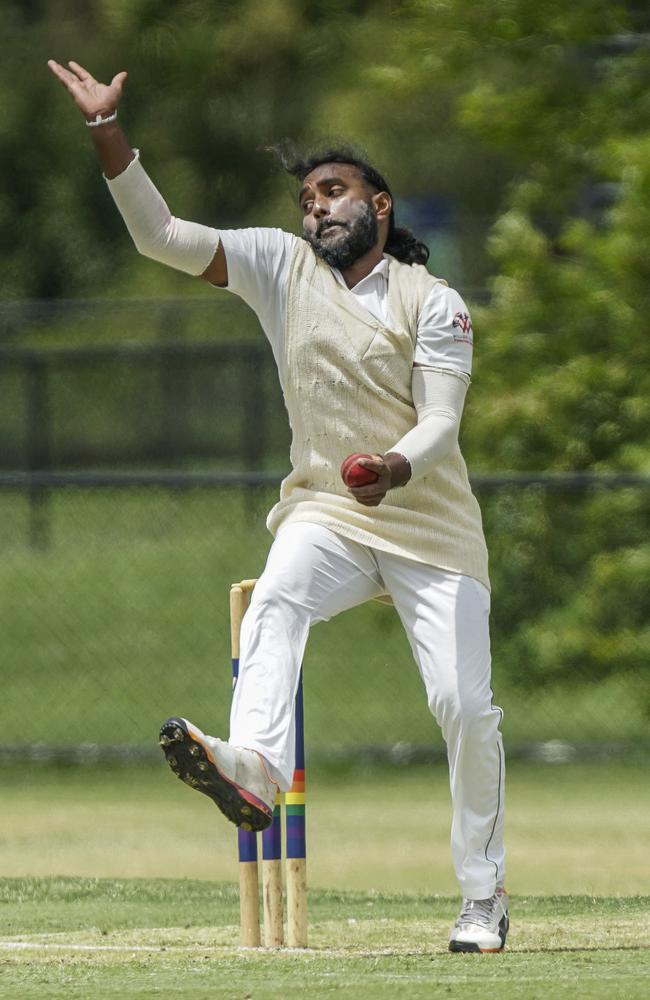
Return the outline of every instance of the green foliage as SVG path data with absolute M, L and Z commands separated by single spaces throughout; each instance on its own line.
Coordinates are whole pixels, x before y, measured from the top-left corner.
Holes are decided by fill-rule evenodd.
M 1 13 L 5 46 L 0 78 L 3 107 L 0 147 L 5 173 L 0 218 L 13 250 L 2 275 L 8 297 L 68 297 L 125 294 L 197 294 L 196 284 L 135 256 L 105 192 L 78 116 L 46 71 L 46 57 L 75 58 L 104 78 L 125 67 L 130 75 L 121 119 L 176 213 L 217 225 L 296 224 L 286 184 L 260 149 L 287 134 L 302 142 L 345 132 L 366 146 L 403 194 L 441 194 L 453 200 L 464 258 L 457 274 L 435 257 L 431 267 L 467 287 L 490 279 L 491 303 L 474 311 L 478 337 L 475 382 L 468 405 L 463 444 L 472 470 L 573 470 L 650 472 L 650 348 L 646 330 L 650 306 L 650 56 L 647 11 L 622 0 L 493 0 L 407 0 L 345 3 L 322 0 L 95 0 L 42 5 L 6 0 Z M 508 550 L 492 549 L 497 636 L 508 634 L 507 673 L 540 685 L 576 675 L 602 677 L 625 670 L 639 674 L 641 701 L 648 695 L 647 585 L 649 512 L 647 493 L 591 494 L 579 506 L 534 492 L 524 496 L 505 495 L 484 505 L 488 533 L 498 539 L 505 519 L 516 528 Z M 597 192 L 609 192 L 610 208 L 598 208 Z M 529 578 L 535 595 L 508 582 Z
M 3 278 L 10 297 L 78 297 L 123 292 L 136 295 L 195 291 L 195 283 L 137 258 L 102 184 L 81 118 L 45 66 L 48 56 L 64 62 L 73 57 L 102 79 L 124 67 L 130 72 L 120 118 L 176 214 L 223 226 L 265 222 L 290 227 L 293 220 L 286 198 L 287 185 L 262 148 L 286 135 L 303 138 L 315 120 L 325 132 L 319 103 L 331 66 L 354 61 L 355 38 L 364 31 L 366 4 L 299 3 L 294 0 L 185 0 L 173 4 L 165 0 L 95 0 L 83 5 L 67 0 L 28 11 L 16 0 L 7 0 L 0 16 L 12 46 L 0 69 L 0 91 L 3 95 L 3 124 L 0 128 L 0 152 L 6 165 L 6 194 L 0 205 L 0 218 L 8 234 L 20 228 L 22 239 Z M 28 39 L 30 72 L 26 79 L 22 65 Z M 373 16 L 382 18 L 382 4 Z
M 650 472 L 650 350 L 646 330 L 650 299 L 647 256 L 643 249 L 650 233 L 650 185 L 648 181 L 648 109 L 643 104 L 614 118 L 610 90 L 633 92 L 641 60 L 631 58 L 626 82 L 620 65 L 602 67 L 601 85 L 589 97 L 597 130 L 591 136 L 581 184 L 597 178 L 616 184 L 616 204 L 599 218 L 587 219 L 577 213 L 548 216 L 548 185 L 542 180 L 550 165 L 530 160 L 529 178 L 511 187 L 508 209 L 495 224 L 489 246 L 497 267 L 491 305 L 482 312 L 480 325 L 486 330 L 471 412 L 483 420 L 468 418 L 467 453 L 470 460 L 493 469 L 580 470 Z M 594 494 L 581 506 L 579 518 L 547 498 L 530 514 L 534 522 L 528 530 L 530 565 L 547 566 L 546 605 L 527 612 L 521 602 L 514 617 L 528 682 L 544 683 L 587 674 L 594 679 L 627 670 L 639 674 L 639 700 L 650 708 L 647 613 L 650 507 L 646 493 Z M 570 204 L 577 187 L 574 151 L 581 149 L 576 129 L 569 120 L 553 137 L 557 178 L 550 202 Z M 632 506 L 642 531 L 624 529 Z

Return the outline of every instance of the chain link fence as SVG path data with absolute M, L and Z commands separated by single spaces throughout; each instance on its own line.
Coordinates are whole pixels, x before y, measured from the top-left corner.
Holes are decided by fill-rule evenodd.
M 229 583 L 261 572 L 271 539 L 263 525 L 287 461 L 289 432 L 270 351 L 260 339 L 131 342 L 60 348 L 13 343 L 0 348 L 0 541 L 2 546 L 0 659 L 3 681 L 2 753 L 87 757 L 125 753 L 154 753 L 159 722 L 172 713 L 188 716 L 209 732 L 226 733 L 231 690 L 228 607 Z M 641 476 L 503 476 L 472 477 L 483 511 L 492 560 L 494 700 L 505 709 L 504 736 L 511 751 L 561 758 L 587 748 L 600 752 L 647 748 L 650 693 L 648 612 L 650 480 Z M 361 758 L 365 753 L 403 760 L 444 753 L 439 731 L 428 713 L 419 677 L 395 612 L 375 602 L 313 628 L 305 663 L 306 729 L 311 754 Z

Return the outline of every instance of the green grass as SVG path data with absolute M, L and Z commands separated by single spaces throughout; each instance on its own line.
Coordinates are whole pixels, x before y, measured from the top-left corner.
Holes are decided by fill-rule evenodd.
M 648 898 L 516 897 L 512 901 L 513 929 L 507 952 L 498 956 L 456 956 L 446 952 L 447 931 L 456 914 L 456 901 L 447 897 L 315 891 L 310 892 L 310 948 L 306 951 L 249 952 L 238 949 L 236 889 L 220 883 L 161 880 L 133 881 L 63 879 L 17 879 L 0 881 L 0 899 L 6 924 L 2 937 L 0 995 L 33 998 L 178 997 L 271 1000 L 293 996 L 308 997 L 349 996 L 373 998 L 459 996 L 492 990 L 508 1000 L 527 1000 L 565 997 L 580 1000 L 644 997 L 650 968 Z
M 199 795 L 173 777 L 161 758 L 160 765 L 117 768 L 5 768 L 0 770 L 0 876 L 163 877 L 232 881 L 237 877 L 233 830 L 207 798 Z M 600 764 L 526 765 L 522 763 L 508 767 L 506 793 L 506 828 L 509 888 L 515 893 L 537 895 L 591 894 L 597 896 L 650 894 L 650 805 L 647 794 L 647 769 L 619 763 Z M 446 765 L 437 765 L 332 774 L 307 768 L 309 883 L 315 888 L 389 892 L 456 893 L 449 849 L 449 791 Z
M 449 855 L 449 809 L 446 767 L 330 771 L 311 768 L 308 773 L 308 859 L 310 947 L 307 952 L 251 952 L 238 949 L 237 863 L 234 832 L 209 801 L 174 779 L 162 762 L 159 766 L 87 767 L 14 766 L 0 770 L 0 997 L 24 1000 L 185 997 L 195 1000 L 283 1000 L 290 997 L 430 998 L 496 995 L 507 1000 L 642 1000 L 650 974 L 650 816 L 646 769 L 622 763 L 512 764 L 507 779 L 508 888 L 511 894 L 512 929 L 506 954 L 495 956 L 454 956 L 446 952 L 447 934 L 459 907 Z
M 29 509 L 24 496 L 0 495 L 0 602 L 5 612 L 0 637 L 0 661 L 3 665 L 3 743 L 77 744 L 81 742 L 154 744 L 160 721 L 171 714 L 185 714 L 210 732 L 225 732 L 231 695 L 228 590 L 231 581 L 259 574 L 271 541 L 263 517 L 273 501 L 272 490 L 247 495 L 237 491 L 119 491 L 55 491 L 49 499 L 50 545 L 44 551 L 28 547 Z M 426 707 L 422 686 L 395 611 L 372 602 L 313 629 L 305 661 L 307 738 L 310 747 L 413 743 L 442 747 L 441 736 Z M 503 637 L 494 640 L 495 701 L 505 709 L 504 736 L 510 745 L 558 738 L 573 742 L 642 739 L 648 732 L 639 686 L 631 676 L 615 677 L 596 685 L 552 686 L 533 692 L 516 686 L 503 674 Z

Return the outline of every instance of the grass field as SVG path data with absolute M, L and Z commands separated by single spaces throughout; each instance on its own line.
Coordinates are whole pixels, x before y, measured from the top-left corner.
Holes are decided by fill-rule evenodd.
M 647 767 L 619 764 L 511 765 L 508 778 L 507 841 L 513 927 L 507 952 L 500 956 L 450 956 L 446 951 L 447 934 L 459 906 L 448 851 L 449 810 L 446 767 L 414 767 L 339 774 L 312 769 L 308 783 L 308 843 L 310 947 L 306 952 L 251 953 L 238 950 L 235 835 L 209 801 L 173 779 L 163 765 L 122 768 L 6 768 L 0 771 L 3 807 L 0 816 L 0 997 L 25 998 L 181 997 L 268 1000 L 291 997 L 460 997 L 493 991 L 507 1000 L 601 1000 L 645 998 L 650 977 L 650 810 Z
M 114 768 L 4 768 L 0 770 L 0 876 L 163 877 L 232 881 L 237 878 L 233 831 L 208 799 L 192 791 L 172 776 L 161 758 L 160 765 Z M 507 826 L 509 886 L 514 893 L 536 895 L 589 894 L 599 896 L 650 894 L 650 803 L 648 799 L 648 767 L 632 763 L 539 765 L 516 763 L 507 768 Z M 445 764 L 332 774 L 307 768 L 308 808 L 309 882 L 313 888 L 393 892 L 456 893 L 449 855 L 449 794 Z
M 89 999 L 166 997 L 245 1000 L 284 1000 L 289 997 L 415 998 L 484 996 L 488 991 L 508 1000 L 543 1000 L 567 997 L 573 1000 L 641 1000 L 646 996 L 650 968 L 648 899 L 570 897 L 514 898 L 517 925 L 508 951 L 500 956 L 452 956 L 445 951 L 446 934 L 456 912 L 456 901 L 446 897 L 315 891 L 310 894 L 310 948 L 303 952 L 243 952 L 237 948 L 237 899 L 233 887 L 217 883 L 164 880 L 133 881 L 67 879 L 25 880 L 0 881 L 6 931 L 0 944 L 0 995 L 28 1000 L 69 997 Z
M 449 810 L 446 766 L 367 769 L 360 759 L 334 770 L 308 768 L 308 809 L 310 949 L 303 953 L 251 953 L 238 950 L 235 835 L 210 803 L 174 780 L 163 764 L 57 768 L 43 764 L 0 766 L 0 998 L 47 998 L 214 997 L 258 1000 L 295 997 L 472 997 L 495 993 L 506 1000 L 642 1000 L 650 983 L 650 810 L 647 767 L 638 744 L 637 760 L 510 765 L 507 786 L 507 844 L 513 927 L 508 950 L 503 956 L 449 956 L 446 936 L 459 906 L 449 856 Z M 3 744 L 134 744 L 154 747 L 160 721 L 171 713 L 186 714 L 215 733 L 224 732 L 230 699 L 228 583 L 258 571 L 269 543 L 260 508 L 239 493 L 143 494 L 136 491 L 120 494 L 52 494 L 50 545 L 42 550 L 25 545 L 29 514 L 23 497 L 2 498 L 0 600 L 7 611 L 0 636 L 0 662 L 11 665 L 3 677 Z M 440 736 L 426 709 L 420 682 L 393 611 L 372 603 L 313 630 L 306 662 L 306 726 L 308 747 L 408 742 L 441 747 Z M 539 740 L 638 742 L 647 736 L 645 709 L 633 678 L 614 678 L 599 684 L 529 691 L 506 680 L 498 640 L 495 645 L 495 692 L 505 712 L 505 746 Z
M 0 602 L 5 612 L 0 636 L 0 662 L 9 666 L 3 678 L 4 719 L 0 744 L 153 744 L 161 721 L 171 714 L 184 714 L 212 733 L 226 730 L 231 693 L 228 591 L 231 582 L 260 572 L 271 540 L 263 516 L 275 498 L 275 490 L 246 495 L 239 491 L 60 491 L 53 492 L 46 506 L 50 523 L 50 545 L 44 550 L 29 547 L 29 506 L 25 496 L 0 495 Z M 440 734 L 427 709 L 421 682 L 397 616 L 391 608 L 370 602 L 312 630 L 305 663 L 306 734 L 309 747 L 410 743 L 442 747 Z M 504 709 L 504 735 L 511 745 L 556 739 L 579 743 L 643 740 L 648 731 L 642 679 L 627 674 L 588 684 L 547 685 L 534 691 L 514 682 L 504 669 L 510 638 L 494 636 L 494 685 L 496 702 Z M 525 676 L 526 660 L 521 654 L 521 676 Z M 495 607 L 502 597 L 495 590 Z

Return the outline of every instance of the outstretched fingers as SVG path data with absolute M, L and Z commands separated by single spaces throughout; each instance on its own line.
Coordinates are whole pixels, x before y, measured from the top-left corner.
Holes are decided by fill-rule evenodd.
M 79 77 L 72 72 L 53 60 L 48 60 L 48 66 L 53 73 L 67 89 L 71 92 L 77 87 L 78 87 L 81 81 Z
M 123 85 L 127 75 L 126 71 L 122 71 L 116 74 L 109 85 L 98 82 L 84 67 L 72 60 L 68 64 L 68 69 L 51 58 L 48 62 L 48 67 L 64 86 L 82 112 L 88 117 L 95 118 L 97 113 L 105 114 L 107 110 L 115 110 L 121 98 Z
M 72 60 L 69 60 L 68 64 L 76 75 L 78 79 L 84 82 L 96 82 L 89 72 L 79 64 Z
M 67 84 L 73 76 L 71 73 L 53 59 L 49 59 L 47 63 L 48 66 L 52 72 L 59 80 L 65 84 Z

